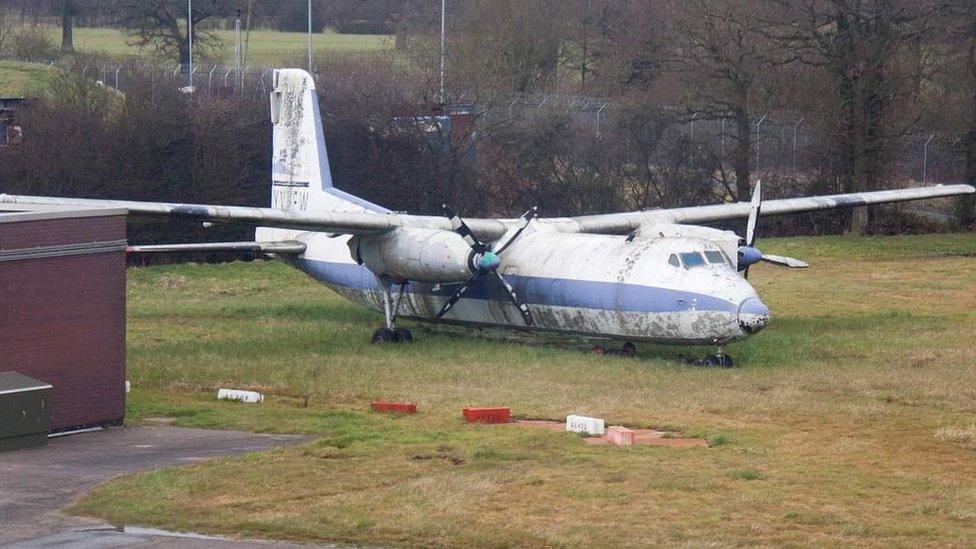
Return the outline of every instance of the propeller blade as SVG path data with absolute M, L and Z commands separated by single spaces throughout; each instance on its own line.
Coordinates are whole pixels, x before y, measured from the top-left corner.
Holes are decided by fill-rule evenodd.
M 513 288 L 504 278 L 501 274 L 496 271 L 491 271 L 507 291 L 513 304 L 517 307 L 526 325 L 533 325 L 533 320 L 532 316 L 527 306 L 520 300 Z
M 479 241 L 457 212 L 445 203 L 442 206 L 451 223 L 453 230 L 462 237 L 469 246 L 478 253 L 482 253 L 489 248 Z
M 438 319 L 444 316 L 463 296 L 468 290 L 472 282 L 484 272 L 480 271 L 470 277 L 467 281 L 462 284 L 442 307 L 436 315 Z
M 754 190 L 752 194 L 750 210 L 747 226 L 746 237 L 746 245 L 752 247 L 754 246 L 757 237 L 756 228 L 760 213 L 762 200 L 761 195 L 761 180 L 757 180 Z
M 801 260 L 785 256 L 763 254 L 762 260 L 769 263 L 790 268 L 806 268 L 810 266 L 809 264 Z
M 494 245 L 498 248 L 494 253 L 500 254 L 513 242 L 517 239 L 529 224 L 538 214 L 538 208 L 534 205 L 530 210 L 526 211 L 521 217 L 522 222 L 518 225 L 511 226 L 506 232 Z

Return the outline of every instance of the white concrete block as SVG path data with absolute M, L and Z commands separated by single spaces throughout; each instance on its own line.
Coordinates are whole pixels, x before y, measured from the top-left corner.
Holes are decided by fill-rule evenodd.
M 605 423 L 603 419 L 589 417 L 578 415 L 569 415 L 566 419 L 566 431 L 573 432 L 590 434 L 591 435 L 603 435 L 605 431 Z
M 223 388 L 218 390 L 217 398 L 224 400 L 235 400 L 247 403 L 258 403 L 263 402 L 264 397 L 261 393 L 253 391 L 226 389 Z

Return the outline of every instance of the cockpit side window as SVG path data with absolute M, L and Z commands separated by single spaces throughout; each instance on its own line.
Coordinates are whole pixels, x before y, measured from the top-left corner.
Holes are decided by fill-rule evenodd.
M 686 268 L 691 268 L 700 266 L 705 265 L 705 259 L 700 253 L 696 252 L 687 252 L 680 254 L 681 260 Z
M 675 254 L 671 254 L 668 260 L 669 264 L 675 267 L 680 267 L 681 265 L 677 255 Z
M 725 264 L 726 260 L 724 254 L 719 251 L 705 251 L 705 255 L 707 259 L 710 264 Z

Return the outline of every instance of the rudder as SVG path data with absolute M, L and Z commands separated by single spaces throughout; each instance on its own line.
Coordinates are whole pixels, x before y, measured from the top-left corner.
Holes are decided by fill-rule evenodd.
M 271 116 L 273 127 L 272 186 L 272 208 L 293 211 L 329 211 L 386 213 L 388 210 L 333 187 L 328 155 L 314 80 L 310 74 L 300 69 L 283 69 L 274 71 L 271 99 Z

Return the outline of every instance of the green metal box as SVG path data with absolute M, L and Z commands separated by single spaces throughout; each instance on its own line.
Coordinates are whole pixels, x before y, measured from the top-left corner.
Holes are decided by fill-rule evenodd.
M 46 383 L 16 372 L 0 372 L 0 451 L 43 446 L 47 444 L 47 437 L 50 429 L 52 385 Z

